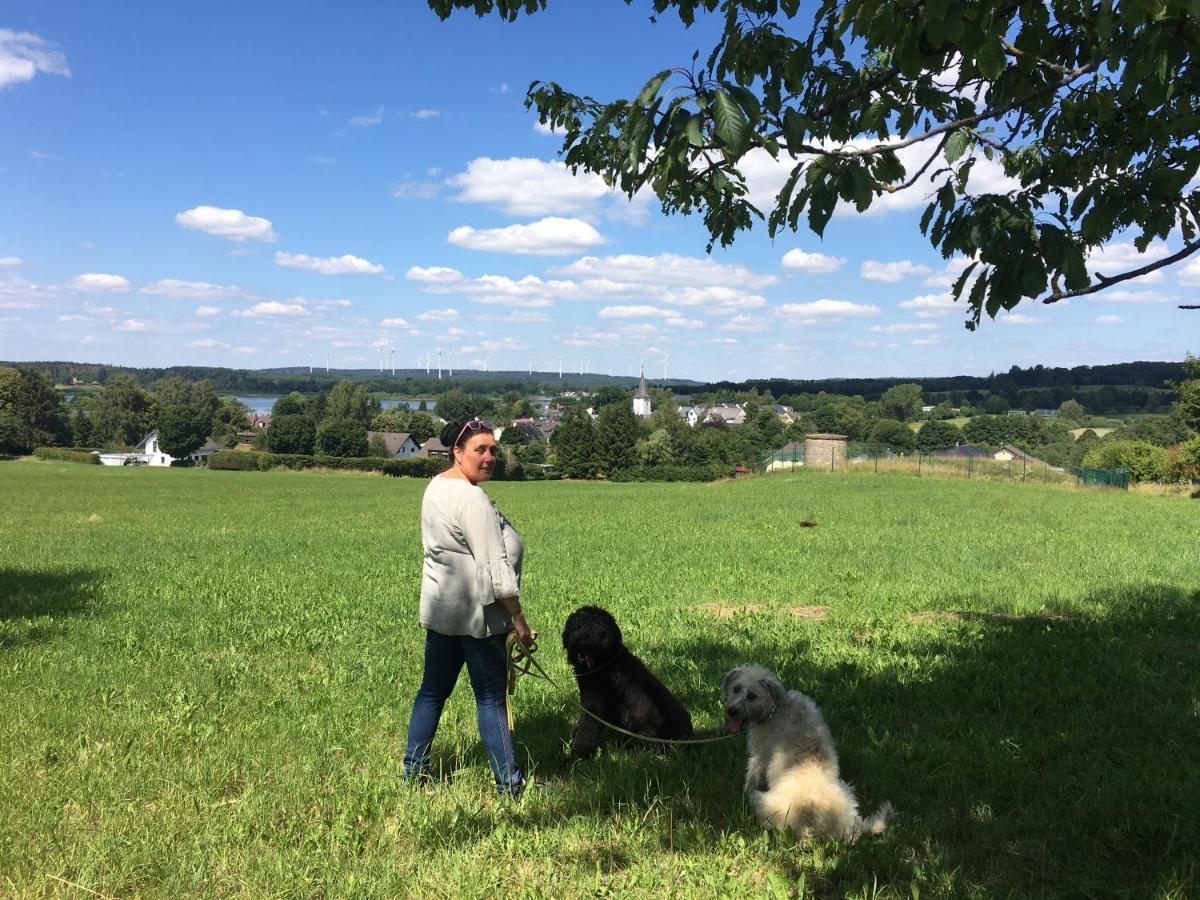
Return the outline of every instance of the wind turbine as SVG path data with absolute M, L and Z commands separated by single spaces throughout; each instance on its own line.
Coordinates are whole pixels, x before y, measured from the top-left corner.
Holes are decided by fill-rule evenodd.
M 670 357 L 670 353 L 665 353 L 663 359 L 663 380 L 665 386 L 667 379 L 668 365 Z
M 436 348 L 437 362 L 437 376 L 438 380 L 442 380 L 442 354 L 443 352 L 441 348 Z
M 379 369 L 381 374 L 383 373 L 384 369 L 385 350 L 384 350 L 383 346 L 378 346 L 380 364 Z
M 308 364 L 309 374 L 312 374 L 313 366 L 313 355 L 311 349 L 308 353 Z
M 391 369 L 391 374 L 394 378 L 395 374 L 395 360 L 396 348 L 393 346 L 389 348 L 389 354 Z

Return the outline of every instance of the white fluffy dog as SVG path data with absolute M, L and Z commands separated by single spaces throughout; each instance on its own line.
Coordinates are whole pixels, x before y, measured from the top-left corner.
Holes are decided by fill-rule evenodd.
M 787 691 L 774 674 L 759 665 L 747 664 L 730 670 L 722 680 L 720 694 L 726 711 L 728 732 L 739 732 L 744 724 L 748 732 L 748 763 L 744 790 L 763 827 L 791 829 L 800 837 L 830 837 L 854 841 L 863 833 L 881 834 L 894 812 L 890 803 L 885 802 L 875 814 L 864 820 L 860 815 L 853 788 L 840 779 L 837 754 L 826 722 L 814 701 L 798 691 Z

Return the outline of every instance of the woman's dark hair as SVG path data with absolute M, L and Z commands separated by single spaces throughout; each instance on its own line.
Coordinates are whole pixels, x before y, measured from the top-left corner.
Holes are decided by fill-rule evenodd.
M 449 422 L 443 429 L 439 438 L 444 447 L 451 448 L 458 446 L 463 446 L 470 437 L 483 431 L 492 432 L 492 426 L 488 423 L 482 421 L 477 418 L 469 418 Z

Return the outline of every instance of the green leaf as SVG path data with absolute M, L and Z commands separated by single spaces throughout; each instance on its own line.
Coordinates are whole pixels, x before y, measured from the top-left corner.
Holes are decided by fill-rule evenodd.
M 1005 69 L 1007 60 L 1003 49 L 998 40 L 985 40 L 976 55 L 975 60 L 976 65 L 982 75 L 993 80 L 999 77 Z
M 750 130 L 746 117 L 741 108 L 730 95 L 723 91 L 716 91 L 713 96 L 713 110 L 716 134 L 730 155 L 737 157 L 744 153 L 749 142 Z
M 803 118 L 793 107 L 787 107 L 783 115 L 783 129 L 785 140 L 791 152 L 796 153 L 795 148 L 804 144 L 807 131 Z
M 703 117 L 699 115 L 694 115 L 687 121 L 685 131 L 689 143 L 694 147 L 700 147 L 705 144 L 705 140 L 703 132 Z
M 945 146 L 944 153 L 947 162 L 953 163 L 963 156 L 963 155 L 973 143 L 971 136 L 966 130 L 960 130 L 953 133 L 948 139 Z
M 644 107 L 650 103 L 657 95 L 660 88 L 667 78 L 671 73 L 672 69 L 666 69 L 659 72 L 647 81 L 635 101 L 636 105 Z

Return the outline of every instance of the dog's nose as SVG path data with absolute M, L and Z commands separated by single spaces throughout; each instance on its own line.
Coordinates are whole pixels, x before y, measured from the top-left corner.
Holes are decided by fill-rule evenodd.
M 727 706 L 725 711 L 726 711 L 727 716 L 731 717 L 735 716 L 737 711 L 735 706 Z

